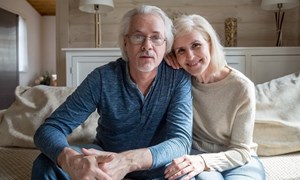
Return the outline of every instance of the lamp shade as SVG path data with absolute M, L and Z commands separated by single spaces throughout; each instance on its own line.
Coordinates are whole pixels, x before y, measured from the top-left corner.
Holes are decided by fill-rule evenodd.
M 295 7 L 299 5 L 299 0 L 262 0 L 261 4 L 261 8 L 265 10 L 273 11 L 277 11 L 278 10 L 278 6 L 276 5 L 281 4 L 282 4 L 281 10 L 282 8 L 282 10 L 286 9 L 290 9 Z
M 79 10 L 84 11 L 82 12 L 92 13 L 96 13 L 95 6 L 96 5 L 100 6 L 99 7 L 99 12 L 102 13 L 106 13 L 112 10 L 113 10 L 114 6 L 113 0 L 80 0 L 79 5 Z

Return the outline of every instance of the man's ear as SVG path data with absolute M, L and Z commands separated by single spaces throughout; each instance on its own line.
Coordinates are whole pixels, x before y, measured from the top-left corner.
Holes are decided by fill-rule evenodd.
M 127 43 L 126 38 L 123 39 L 124 47 L 126 47 Z

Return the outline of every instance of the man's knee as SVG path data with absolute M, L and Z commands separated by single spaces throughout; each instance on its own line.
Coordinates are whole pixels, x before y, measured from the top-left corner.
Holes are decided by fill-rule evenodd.
M 48 166 L 52 163 L 53 163 L 50 159 L 43 154 L 41 154 L 43 153 L 39 154 L 39 156 L 34 160 L 32 169 L 35 170 L 40 170 L 40 169 Z
M 44 154 L 40 154 L 34 161 L 33 163 L 32 170 L 32 179 L 58 179 L 56 178 L 63 179 L 69 179 L 69 176 L 59 167 L 51 160 L 46 156 Z

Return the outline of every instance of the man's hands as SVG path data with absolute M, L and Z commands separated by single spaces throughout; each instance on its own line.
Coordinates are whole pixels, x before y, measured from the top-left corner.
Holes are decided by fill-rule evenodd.
M 60 154 L 58 158 L 58 163 L 61 167 L 63 169 L 67 172 L 72 180 L 93 180 L 100 179 L 106 180 L 110 180 L 114 179 L 102 169 L 98 167 L 113 160 L 114 156 L 114 153 L 102 152 L 102 154 L 98 156 L 90 155 L 83 155 L 72 149 L 68 147 L 66 147 Z
M 146 170 L 150 168 L 152 163 L 152 155 L 149 149 L 145 148 L 143 149 L 131 150 L 122 152 L 120 153 L 113 153 L 113 156 L 112 160 L 104 163 L 102 161 L 104 157 L 106 152 L 100 151 L 93 149 L 82 149 L 83 154 L 87 156 L 93 156 L 100 160 L 103 163 L 99 163 L 99 168 L 113 179 L 116 180 L 123 179 L 128 173 L 139 170 Z
M 179 158 L 173 160 L 173 161 L 166 169 L 164 173 L 165 173 L 165 178 L 169 180 L 177 179 L 178 178 L 182 176 L 183 176 L 182 180 L 188 180 L 195 176 L 204 171 L 205 167 L 205 163 L 201 156 L 199 155 L 186 155 Z
M 102 153 L 108 153 L 106 152 L 100 151 L 93 149 L 82 149 L 83 154 L 88 157 L 96 157 L 94 158 L 99 160 L 99 161 L 98 165 L 100 169 L 108 175 L 111 179 L 116 180 L 123 179 L 127 173 L 131 172 L 130 171 L 129 166 L 127 161 L 126 163 L 126 158 L 120 154 L 114 154 L 113 158 L 109 162 L 105 162 L 105 163 L 101 161 L 105 156 L 106 155 Z
M 129 173 L 133 171 L 140 170 L 144 170 L 149 169 L 152 163 L 152 157 L 151 153 L 149 149 L 142 149 L 127 151 L 120 153 L 116 153 L 101 151 L 93 149 L 88 149 L 82 148 L 82 155 L 71 148 L 67 147 L 59 154 L 57 161 L 60 166 L 67 172 L 72 180 L 93 180 L 97 179 L 110 180 L 117 180 L 122 179 Z

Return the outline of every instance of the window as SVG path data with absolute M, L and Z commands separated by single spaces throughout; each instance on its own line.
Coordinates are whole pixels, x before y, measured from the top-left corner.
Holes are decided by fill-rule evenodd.
M 19 15 L 18 32 L 18 48 L 19 62 L 18 67 L 19 65 L 19 72 L 26 72 L 28 68 L 28 57 L 27 40 L 27 29 L 25 19 L 20 16 Z

